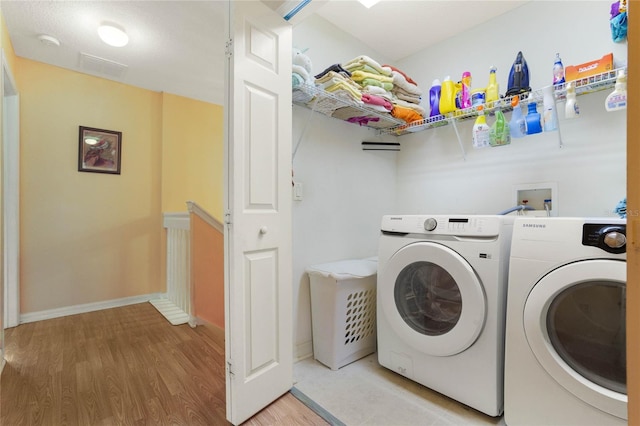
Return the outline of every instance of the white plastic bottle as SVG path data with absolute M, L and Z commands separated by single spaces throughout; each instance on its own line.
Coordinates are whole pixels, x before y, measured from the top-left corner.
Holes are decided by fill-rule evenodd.
M 545 132 L 557 130 L 557 118 L 553 87 L 551 86 L 546 86 L 543 90 L 543 129 Z
M 618 75 L 616 81 L 615 88 L 613 92 L 607 96 L 605 103 L 605 107 L 608 112 L 626 109 L 627 105 L 627 78 L 624 70 L 619 70 Z
M 474 148 L 484 148 L 490 146 L 490 128 L 487 123 L 482 104 L 478 108 L 478 116 L 473 127 L 472 134 L 472 142 Z
M 573 82 L 569 82 L 566 87 L 566 91 L 565 118 L 570 119 L 579 117 L 579 113 L 580 113 L 578 104 L 576 98 L 576 94 L 575 87 Z

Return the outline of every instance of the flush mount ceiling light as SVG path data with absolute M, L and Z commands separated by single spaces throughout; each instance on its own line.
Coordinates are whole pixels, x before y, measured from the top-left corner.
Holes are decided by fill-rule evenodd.
M 37 37 L 39 41 L 48 46 L 52 46 L 59 47 L 60 45 L 60 41 L 56 38 L 52 36 L 44 34 L 42 34 Z
M 370 8 L 379 2 L 381 0 L 358 0 L 359 2 L 367 8 Z
M 117 25 L 109 23 L 103 23 L 98 29 L 98 34 L 102 41 L 111 46 L 118 47 L 122 47 L 128 44 L 129 38 L 125 31 Z

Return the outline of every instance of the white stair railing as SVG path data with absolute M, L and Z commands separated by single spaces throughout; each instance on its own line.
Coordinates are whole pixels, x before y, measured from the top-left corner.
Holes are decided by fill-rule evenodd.
M 191 269 L 190 248 L 190 217 L 188 212 L 183 213 L 164 213 L 164 226 L 167 230 L 167 248 L 166 269 L 167 289 L 166 296 L 149 302 L 173 325 L 180 325 L 188 322 L 191 326 L 195 326 L 192 304 Z

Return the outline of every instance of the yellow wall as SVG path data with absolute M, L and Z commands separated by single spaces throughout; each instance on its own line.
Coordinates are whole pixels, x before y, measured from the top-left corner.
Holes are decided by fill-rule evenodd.
M 161 141 L 161 94 L 23 59 L 17 58 L 17 78 L 21 97 L 21 314 L 162 291 L 164 286 L 160 279 L 160 254 L 161 220 L 160 207 Z M 122 132 L 122 158 L 120 175 L 78 172 L 78 129 L 80 125 Z
M 162 209 L 166 212 L 187 211 L 186 201 L 193 201 L 222 223 L 223 215 L 223 107 L 170 94 L 163 94 L 163 124 Z

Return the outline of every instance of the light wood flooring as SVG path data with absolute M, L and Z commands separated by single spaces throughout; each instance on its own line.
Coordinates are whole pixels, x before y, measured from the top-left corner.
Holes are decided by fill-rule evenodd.
M 224 335 L 218 331 L 204 326 L 192 328 L 187 325 L 172 326 L 148 303 L 134 305 L 25 324 L 5 330 L 6 362 L 0 381 L 0 426 L 34 425 L 80 425 L 228 425 L 225 414 Z M 248 421 L 244 425 L 327 425 L 324 420 L 288 393 Z

